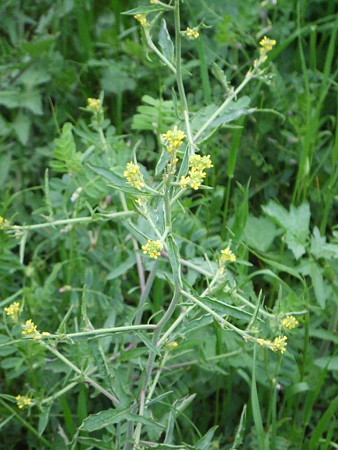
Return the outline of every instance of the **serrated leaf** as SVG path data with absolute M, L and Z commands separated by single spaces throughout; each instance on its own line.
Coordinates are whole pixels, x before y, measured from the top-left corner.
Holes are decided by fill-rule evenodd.
M 53 155 L 55 159 L 51 161 L 50 165 L 55 171 L 72 173 L 80 171 L 82 168 L 82 154 L 76 151 L 76 147 L 74 137 L 72 132 L 73 128 L 72 123 L 66 122 L 62 129 L 61 136 L 54 141 L 55 145 Z
M 175 121 L 174 107 L 172 101 L 163 100 L 161 99 L 155 99 L 148 95 L 146 95 L 141 98 L 144 105 L 139 105 L 137 108 L 137 114 L 133 115 L 132 128 L 138 130 L 149 130 L 158 133 L 165 133 Z
M 161 27 L 159 35 L 159 44 L 162 50 L 163 55 L 171 62 L 174 62 L 174 46 L 168 31 L 167 26 L 165 19 L 162 19 L 161 23 Z
M 262 207 L 263 211 L 285 230 L 285 241 L 288 247 L 293 253 L 296 259 L 298 259 L 306 252 L 305 248 L 309 234 L 310 212 L 309 203 L 304 203 L 298 207 L 291 205 L 289 212 L 282 206 L 271 200 L 267 205 Z
M 313 231 L 313 236 L 311 236 L 311 246 L 310 250 L 311 254 L 317 258 L 323 258 L 327 259 L 338 258 L 338 245 L 329 243 L 326 242 L 326 238 L 320 235 L 319 229 L 316 226 Z

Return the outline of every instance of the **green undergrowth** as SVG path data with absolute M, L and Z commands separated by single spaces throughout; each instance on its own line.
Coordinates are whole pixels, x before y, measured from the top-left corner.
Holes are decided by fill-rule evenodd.
M 0 288 L 0 448 L 9 449 L 247 449 L 335 449 L 337 414 L 338 231 L 336 221 L 338 167 L 336 81 L 337 20 L 333 1 L 194 1 L 150 2 L 77 0 L 20 2 L 11 0 L 0 4 L 1 61 L 0 66 Z

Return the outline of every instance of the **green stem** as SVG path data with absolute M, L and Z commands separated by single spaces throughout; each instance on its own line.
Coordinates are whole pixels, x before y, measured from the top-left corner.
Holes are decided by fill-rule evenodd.
M 176 69 L 172 64 L 160 51 L 153 42 L 150 33 L 148 29 L 143 28 L 144 30 L 144 34 L 148 45 L 157 55 L 164 64 L 175 74 L 177 73 Z
M 191 300 L 214 317 L 220 324 L 223 328 L 227 327 L 233 330 L 234 331 L 246 340 L 252 340 L 252 336 L 240 329 L 235 326 L 226 320 L 221 316 L 191 294 L 182 290 L 181 293 L 182 295 Z
M 143 312 L 143 308 L 142 308 L 146 302 L 149 296 L 150 291 L 153 285 L 158 268 L 159 264 L 159 261 L 155 261 L 155 262 L 150 272 L 146 282 L 144 290 L 141 295 L 138 307 L 138 311 L 136 315 L 134 323 L 136 324 L 134 325 L 138 325 L 141 323 L 142 319 Z
M 113 395 L 111 394 L 104 388 L 98 383 L 87 375 L 83 373 L 81 369 L 80 369 L 76 366 L 57 350 L 48 344 L 42 343 L 47 349 L 62 361 L 76 373 L 82 377 L 83 377 L 84 381 L 88 383 L 93 386 L 93 387 L 104 395 L 109 399 L 110 399 L 115 406 L 118 406 L 120 403 L 118 399 Z
M 189 114 L 189 110 L 184 87 L 182 75 L 181 62 L 181 41 L 180 18 L 180 11 L 179 6 L 180 0 L 175 0 L 174 12 L 175 30 L 175 47 L 176 69 L 176 77 L 177 85 L 179 93 L 183 106 L 183 114 L 185 122 L 188 141 L 190 146 L 190 152 L 194 152 L 195 146 L 190 123 Z
M 89 217 L 82 217 L 66 219 L 52 221 L 38 224 L 18 226 L 13 226 L 9 229 L 11 232 L 15 232 L 43 228 L 54 226 L 71 224 L 78 223 L 86 223 L 101 220 L 101 217 L 93 217 L 87 216 Z M 133 216 L 136 214 L 134 211 L 128 211 L 124 212 L 119 212 L 110 214 L 106 217 L 112 218 L 110 219 L 119 218 Z
M 215 112 L 204 124 L 196 134 L 193 138 L 193 142 L 197 142 L 198 138 L 202 135 L 204 131 L 208 129 L 208 128 L 217 117 L 225 110 L 232 100 L 236 98 L 236 97 L 247 84 L 254 78 L 255 74 L 255 69 L 253 69 L 248 72 L 245 77 L 241 84 L 232 92 L 222 104 Z

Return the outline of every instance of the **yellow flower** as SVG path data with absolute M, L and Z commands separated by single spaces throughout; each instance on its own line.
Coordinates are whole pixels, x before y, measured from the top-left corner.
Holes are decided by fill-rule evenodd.
M 142 246 L 143 252 L 145 254 L 149 254 L 149 256 L 155 259 L 157 259 L 161 254 L 161 252 L 163 248 L 163 244 L 162 242 L 158 240 L 156 241 L 148 240 L 146 244 Z
M 153 4 L 158 4 L 159 2 L 159 0 L 150 0 L 150 3 Z
M 8 228 L 10 224 L 9 225 L 9 221 L 1 216 L 0 217 L 0 230 L 3 229 L 4 229 Z
M 223 265 L 224 264 L 227 262 L 232 262 L 236 261 L 236 257 L 234 253 L 230 250 L 230 247 L 226 247 L 228 248 L 221 250 L 221 255 L 219 259 L 219 263 Z
M 23 396 L 19 395 L 17 396 L 16 397 L 17 405 L 19 409 L 22 409 L 26 407 L 31 405 L 32 403 L 32 399 L 26 396 Z
M 192 39 L 197 39 L 200 35 L 199 31 L 195 28 L 192 28 L 194 29 L 188 27 L 185 32 L 186 36 Z
M 180 131 L 176 125 L 175 125 L 173 129 L 174 130 L 168 130 L 166 134 L 162 134 L 162 139 L 163 138 L 167 147 L 168 153 L 172 153 L 178 150 L 181 146 L 186 136 L 184 132 L 181 129 Z
M 277 42 L 276 40 L 269 39 L 268 37 L 264 36 L 262 40 L 259 43 L 260 47 L 261 46 L 260 50 L 261 54 L 263 54 L 267 53 L 273 49 Z
M 290 315 L 291 316 L 288 316 L 282 320 L 282 326 L 285 328 L 290 329 L 290 330 L 295 328 L 299 323 L 299 322 L 294 316 Z
M 188 183 L 192 189 L 197 190 L 198 190 L 200 186 L 201 186 L 206 175 L 205 172 L 201 171 L 195 171 L 191 170 L 189 173 L 189 181 Z
M 12 320 L 17 321 L 18 319 L 19 314 L 20 310 L 20 303 L 18 302 L 13 302 L 9 307 L 5 307 L 4 310 L 8 316 L 10 316 Z
M 190 158 L 189 163 L 190 168 L 188 176 L 182 176 L 180 180 L 180 184 L 181 188 L 185 188 L 189 186 L 195 190 L 199 189 L 199 188 L 203 182 L 207 174 L 203 170 L 213 167 L 210 157 L 210 155 L 203 156 L 199 155 L 195 155 Z
M 90 98 L 88 98 L 87 101 L 87 110 L 92 112 L 95 113 L 99 112 L 102 108 L 102 103 L 100 99 Z
M 256 342 L 262 346 L 266 347 L 275 352 L 280 351 L 282 355 L 286 352 L 287 342 L 287 337 L 285 336 L 282 336 L 275 338 L 273 342 L 269 340 L 263 339 L 257 339 Z
M 213 167 L 213 165 L 210 158 L 210 155 L 203 156 L 199 155 L 194 155 L 196 156 L 191 157 L 189 161 L 190 166 L 191 170 L 198 171 L 202 171 L 209 168 Z
M 165 346 L 167 350 L 172 350 L 179 346 L 178 342 L 176 341 L 172 341 L 174 342 L 167 343 Z
M 142 174 L 141 174 L 139 165 L 132 163 L 134 162 L 129 162 L 127 165 L 127 169 L 123 174 L 126 179 L 128 184 L 139 189 L 143 189 L 141 188 L 145 185 L 144 182 Z
M 272 342 L 271 350 L 275 352 L 279 351 L 283 354 L 285 353 L 287 345 L 287 338 L 286 336 L 282 336 L 274 339 L 273 344 Z
M 142 26 L 144 26 L 148 23 L 147 22 L 146 14 L 136 14 L 134 17 L 135 19 L 139 21 Z
M 28 319 L 22 326 L 23 329 L 22 334 L 25 335 L 29 336 L 30 335 L 38 335 L 40 334 L 38 330 L 37 331 L 37 327 L 31 319 Z

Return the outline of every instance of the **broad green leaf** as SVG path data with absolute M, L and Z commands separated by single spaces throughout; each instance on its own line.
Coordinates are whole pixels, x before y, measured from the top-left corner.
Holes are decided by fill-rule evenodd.
M 34 114 L 38 115 L 42 115 L 42 105 L 41 96 L 39 92 L 32 89 L 25 91 L 18 91 L 14 90 L 0 91 L 0 103 L 10 109 L 21 107 L 19 108 L 26 108 L 33 112 Z
M 300 382 L 291 385 L 287 387 L 286 392 L 287 396 L 293 396 L 299 393 L 310 391 L 312 390 L 308 383 L 306 382 Z
M 34 86 L 36 86 L 47 82 L 50 81 L 51 77 L 46 67 L 37 64 L 27 68 L 19 79 L 20 83 L 23 84 L 31 89 Z
M 103 70 L 103 75 L 101 81 L 101 85 L 103 90 L 107 92 L 112 92 L 116 94 L 120 94 L 128 90 L 134 90 L 136 86 L 134 79 L 130 76 L 130 72 L 127 72 L 117 65 L 113 64 Z
M 161 27 L 159 35 L 159 44 L 162 50 L 163 55 L 171 62 L 175 61 L 174 60 L 174 46 L 168 31 L 167 26 L 165 19 L 162 19 L 161 23 Z
M 331 297 L 332 293 L 332 288 L 326 281 L 323 276 L 323 269 L 314 261 L 305 261 L 300 268 L 300 272 L 304 275 L 310 276 L 312 281 L 315 294 L 318 302 L 321 308 L 323 309 L 325 308 L 326 300 Z
M 58 34 L 50 35 L 44 35 L 43 37 L 39 37 L 33 40 L 24 42 L 22 44 L 22 49 L 33 57 L 41 56 L 44 52 L 48 51 L 51 46 L 59 36 L 59 32 Z
M 309 203 L 304 203 L 298 207 L 291 205 L 289 212 L 282 206 L 271 200 L 266 206 L 263 206 L 263 211 L 285 230 L 285 240 L 288 247 L 293 253 L 296 259 L 298 259 L 306 252 L 305 247 L 306 246 L 309 233 L 310 213 Z
M 338 371 L 338 356 L 327 356 L 325 357 L 319 358 L 315 360 L 314 359 L 314 364 L 319 367 L 325 369 L 323 368 L 327 368 L 327 370 L 333 370 Z
M 133 254 L 129 256 L 126 260 L 120 263 L 110 272 L 109 273 L 106 278 L 107 280 L 111 280 L 117 278 L 122 275 L 126 274 L 129 269 L 134 266 L 136 261 L 135 255 L 133 252 Z
M 31 124 L 31 120 L 29 116 L 28 115 L 21 112 L 19 112 L 15 119 L 15 120 L 12 125 L 13 128 L 18 137 L 20 142 L 24 145 L 26 145 L 28 141 Z
M 311 237 L 311 246 L 310 250 L 311 254 L 317 258 L 322 258 L 327 259 L 338 258 L 338 244 L 333 244 L 327 243 L 325 237 L 320 235 L 319 229 L 316 226 L 313 231 L 313 235 Z
M 322 340 L 326 340 L 331 341 L 337 345 L 338 345 L 338 335 L 334 333 L 331 331 L 323 329 L 311 329 L 310 327 L 310 336 L 318 338 Z
M 270 219 L 263 217 L 257 218 L 251 215 L 249 215 L 245 226 L 243 238 L 242 238 L 247 245 L 256 249 L 260 251 L 265 252 L 268 250 L 274 239 L 277 235 L 278 231 L 274 223 Z

